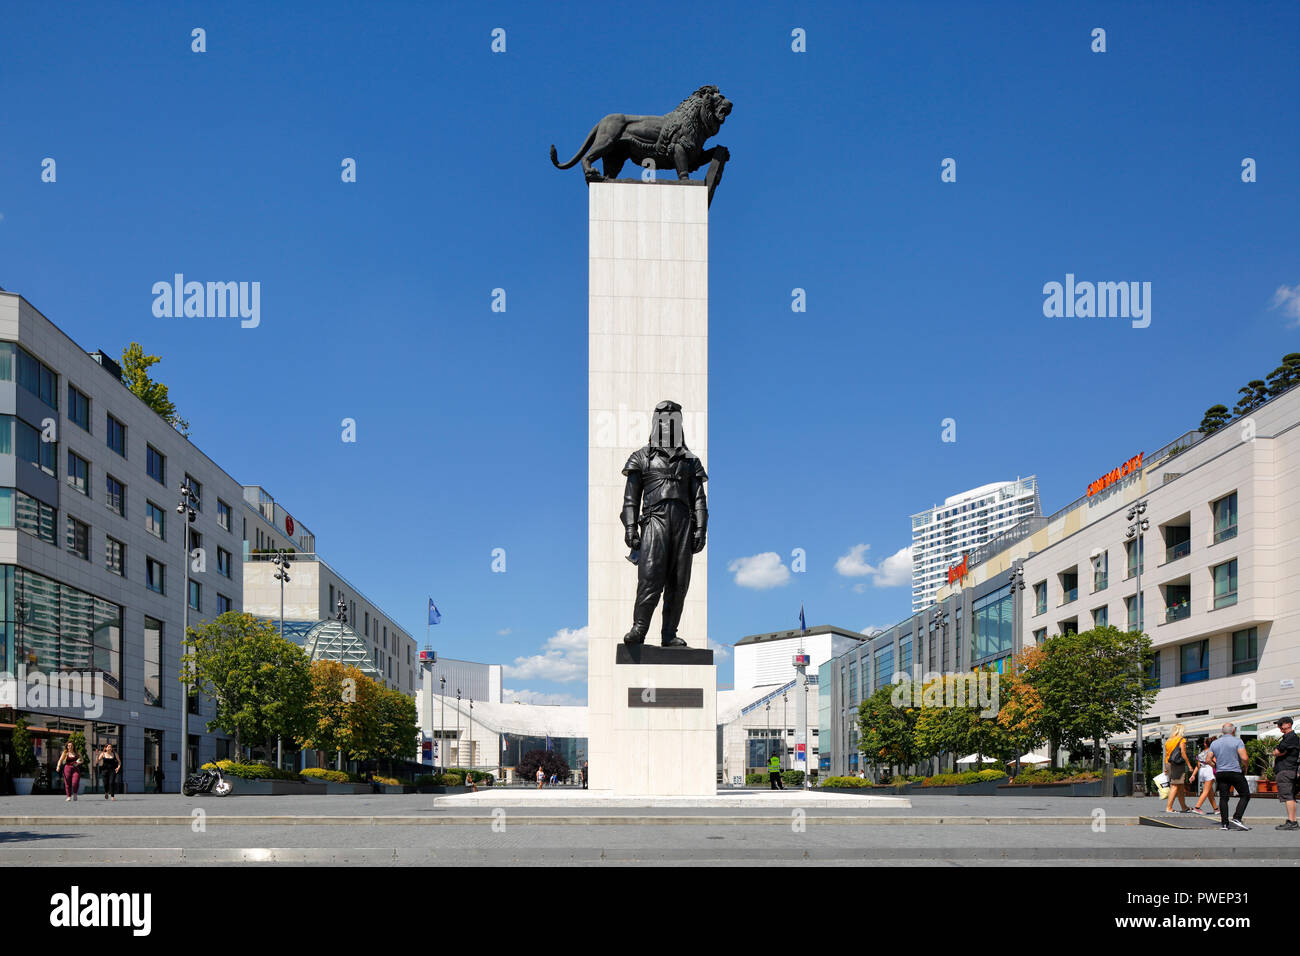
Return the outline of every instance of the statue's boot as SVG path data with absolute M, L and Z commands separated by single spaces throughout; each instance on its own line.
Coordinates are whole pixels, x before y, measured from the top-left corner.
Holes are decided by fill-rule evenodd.
M 628 645 L 640 645 L 644 643 L 645 638 L 648 628 L 646 625 L 636 622 L 623 638 L 623 642 Z
M 676 635 L 662 634 L 661 646 L 666 647 L 684 647 L 688 646 L 686 641 Z

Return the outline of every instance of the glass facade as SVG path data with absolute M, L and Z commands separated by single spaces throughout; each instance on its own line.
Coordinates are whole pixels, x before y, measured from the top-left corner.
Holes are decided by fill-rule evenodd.
M 975 601 L 973 607 L 974 624 L 972 634 L 972 665 L 1011 653 L 1014 640 L 1014 598 L 1011 586 L 1007 585 Z
M 164 626 L 163 622 L 146 616 L 144 623 L 144 669 L 143 680 L 145 705 L 163 707 L 161 668 Z
M 75 672 L 102 674 L 106 697 L 121 698 L 121 652 L 122 610 L 120 606 L 19 567 L 0 565 L 0 586 L 3 590 L 5 663 L 23 663 L 29 673 Z
M 1237 494 L 1234 492 L 1212 504 L 1213 515 L 1214 543 L 1229 539 L 1235 536 L 1237 532 Z
M 1183 645 L 1179 648 L 1180 660 L 1180 683 L 1185 684 L 1208 680 L 1208 640 L 1202 640 Z
M 1237 631 L 1232 634 L 1232 674 L 1252 672 L 1258 669 L 1258 652 L 1257 631 L 1256 627 Z
M 14 342 L 0 342 L 0 381 L 15 381 L 15 371 L 17 383 L 50 407 L 57 410 L 57 376 L 55 372 Z
M 1237 576 L 1237 561 L 1234 559 L 1213 568 L 1214 595 L 1214 605 L 1216 609 L 1236 604 L 1238 587 Z
M 874 654 L 874 678 L 872 686 L 873 692 L 887 685 L 891 682 L 894 669 L 893 663 L 894 655 L 892 642 L 876 650 Z

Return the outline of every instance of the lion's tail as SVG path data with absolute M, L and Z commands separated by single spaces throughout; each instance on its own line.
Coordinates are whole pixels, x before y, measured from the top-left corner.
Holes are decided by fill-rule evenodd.
M 558 162 L 558 157 L 556 148 L 553 144 L 550 149 L 550 157 L 553 164 L 559 169 L 567 169 L 572 167 L 579 162 L 590 148 L 595 139 L 599 123 L 593 127 L 580 149 L 568 162 L 562 164 Z

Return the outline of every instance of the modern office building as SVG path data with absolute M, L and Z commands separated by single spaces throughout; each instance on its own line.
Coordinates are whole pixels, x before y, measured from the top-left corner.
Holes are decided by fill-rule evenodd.
M 308 640 L 327 657 L 333 657 L 331 650 L 341 641 L 349 649 L 356 639 L 367 649 L 376 679 L 393 689 L 415 697 L 420 676 L 417 647 L 410 634 L 316 553 L 316 537 L 259 485 L 242 488 L 240 517 L 245 555 L 243 566 L 243 598 L 245 611 L 278 622 L 281 611 L 281 582 L 275 577 L 278 567 L 271 561 L 280 548 L 290 552 L 289 580 L 282 589 L 285 622 L 295 622 L 293 637 Z M 343 600 L 347 618 L 341 629 L 337 623 L 337 602 Z
M 503 666 L 439 657 L 434 661 L 423 661 L 417 679 L 416 706 L 422 758 L 427 762 L 450 766 L 466 766 L 458 760 L 482 759 L 494 764 L 497 759 L 496 751 L 486 747 L 486 733 L 471 741 L 461 732 L 469 729 L 468 722 L 459 720 L 458 699 L 461 708 L 468 710 L 471 701 L 476 708 L 485 703 L 501 704 Z M 432 741 L 438 741 L 438 760 L 434 759 L 433 747 L 425 746 Z
M 838 656 L 865 639 L 864 634 L 829 625 L 809 627 L 805 634 L 796 629 L 745 636 L 734 645 L 734 689 L 738 691 L 759 687 L 783 685 L 798 676 L 793 661 L 796 651 L 801 650 L 810 657 L 809 672 L 814 674 L 825 661 Z
M 49 774 L 70 734 L 81 731 L 92 750 L 112 740 L 123 756 L 125 786 L 134 792 L 154 786 L 154 770 L 162 768 L 166 790 L 179 790 L 181 700 L 179 670 L 186 602 L 191 626 L 243 604 L 243 552 L 238 521 L 242 486 L 122 384 L 120 368 L 102 352 L 89 354 L 18 294 L 0 291 L 0 582 L 4 612 L 0 650 L 0 712 L 0 752 L 20 716 L 30 722 L 41 767 Z M 188 719 L 189 764 L 229 755 L 233 742 L 204 728 L 213 715 L 212 701 L 194 697 Z M 180 484 L 189 478 L 198 496 L 188 575 L 184 519 L 177 512 Z M 67 689 L 84 681 L 102 687 L 102 700 L 72 693 L 48 696 L 54 682 Z
M 912 516 L 912 609 L 917 612 L 931 603 L 939 589 L 948 583 L 950 570 L 961 563 L 965 556 L 1028 518 L 1042 516 L 1036 476 L 1016 480 L 989 484 L 947 498 L 943 504 Z
M 952 672 L 984 666 L 1003 671 L 1014 653 L 1049 636 L 1106 624 L 1147 632 L 1158 654 L 1152 673 L 1160 687 L 1143 729 L 1148 742 L 1182 722 L 1190 735 L 1205 734 L 1230 719 L 1248 736 L 1268 730 L 1279 715 L 1300 711 L 1300 587 L 1300 427 L 1300 388 L 1293 388 L 1210 435 L 1191 431 L 1149 455 L 1123 450 L 1110 461 L 1100 460 L 1080 479 L 1081 497 L 1048 517 L 1031 517 L 969 554 L 959 575 L 936 591 L 934 604 L 822 667 L 823 707 L 831 726 L 823 725 L 822 746 L 833 774 L 854 771 L 862 759 L 856 748 L 856 704 L 899 672 Z M 1140 539 L 1127 533 L 1142 517 L 1150 523 Z M 1142 515 L 1129 516 L 1136 504 L 1146 505 Z M 1133 734 L 1111 741 L 1132 744 Z

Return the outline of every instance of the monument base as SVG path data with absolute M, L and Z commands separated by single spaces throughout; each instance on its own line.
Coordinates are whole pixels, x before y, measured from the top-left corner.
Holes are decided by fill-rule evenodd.
M 717 790 L 716 668 L 712 663 L 712 651 L 701 649 L 619 645 L 613 670 L 613 697 L 612 744 L 618 758 L 610 769 L 609 787 L 616 794 L 713 797 Z M 652 663 L 671 660 L 684 661 L 680 663 Z

